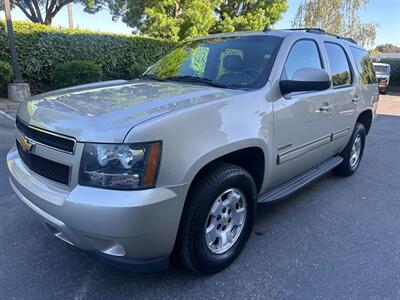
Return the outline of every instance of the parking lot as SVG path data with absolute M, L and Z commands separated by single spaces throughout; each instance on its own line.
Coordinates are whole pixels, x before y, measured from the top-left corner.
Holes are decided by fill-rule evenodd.
M 367 139 L 366 151 L 358 172 L 353 177 L 342 179 L 329 174 L 284 201 L 259 207 L 259 214 L 254 231 L 244 251 L 233 265 L 222 273 L 207 277 L 195 274 L 174 263 L 169 270 L 157 273 L 145 274 L 127 273 L 105 265 L 89 254 L 78 250 L 55 238 L 38 223 L 30 210 L 18 199 L 9 186 L 5 159 L 7 151 L 14 143 L 13 123 L 4 114 L 0 116 L 0 299 L 100 299 L 123 298 L 183 299 L 206 298 L 210 299 L 239 298 L 309 299 L 313 298 L 332 299 L 343 299 L 400 298 L 400 96 L 392 94 L 381 97 L 378 116 Z

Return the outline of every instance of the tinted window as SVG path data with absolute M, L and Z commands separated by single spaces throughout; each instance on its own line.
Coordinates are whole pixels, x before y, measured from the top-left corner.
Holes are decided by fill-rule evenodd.
M 365 84 L 376 83 L 376 79 L 373 65 L 371 60 L 367 52 L 367 51 L 358 48 L 350 47 L 350 50 L 353 57 L 356 63 L 357 69 L 361 79 L 362 83 Z
M 235 88 L 259 88 L 263 86 L 267 80 L 282 39 L 283 38 L 270 36 L 234 36 L 236 37 L 214 38 L 197 40 L 182 44 L 161 59 L 148 69 L 144 74 L 152 77 L 156 77 L 170 81 L 187 81 L 192 83 L 207 84 L 216 84 L 222 87 Z
M 333 86 L 343 86 L 350 85 L 352 81 L 350 68 L 349 65 L 348 60 L 343 48 L 337 44 L 327 42 L 325 45 L 327 51 L 331 74 Z
M 289 54 L 285 64 L 282 76 L 282 79 L 286 79 L 290 80 L 294 78 L 293 77 L 294 72 L 302 68 L 322 68 L 321 62 L 318 49 L 316 43 L 310 40 L 300 40 L 294 44 Z

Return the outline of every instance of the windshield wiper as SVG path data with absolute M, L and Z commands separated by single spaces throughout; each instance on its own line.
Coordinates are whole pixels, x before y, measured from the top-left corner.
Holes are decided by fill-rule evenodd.
M 139 79 L 145 79 L 159 81 L 166 81 L 166 79 L 158 77 L 154 75 L 148 74 L 147 74 L 140 76 Z
M 199 83 L 203 83 L 212 86 L 222 88 L 231 88 L 228 86 L 223 84 L 217 83 L 210 79 L 196 76 L 190 76 L 187 75 L 183 76 L 177 76 L 169 77 L 165 78 L 165 80 L 176 81 L 190 82 Z

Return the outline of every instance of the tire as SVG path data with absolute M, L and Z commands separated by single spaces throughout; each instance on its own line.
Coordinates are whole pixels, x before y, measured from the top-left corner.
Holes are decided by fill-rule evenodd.
M 349 176 L 353 175 L 358 168 L 362 158 L 364 150 L 365 145 L 366 133 L 365 127 L 360 123 L 356 123 L 354 130 L 350 139 L 344 150 L 339 154 L 344 159 L 342 163 L 334 170 L 337 175 L 342 176 Z M 357 138 L 360 138 L 360 145 L 358 158 L 354 161 L 353 151 L 353 146 L 358 147 L 355 144 Z
M 222 163 L 218 162 L 206 170 L 193 184 L 187 197 L 179 231 L 177 248 L 179 257 L 183 264 L 194 271 L 205 274 L 211 274 L 219 272 L 231 264 L 243 249 L 251 233 L 256 213 L 256 186 L 250 174 L 241 167 L 228 163 Z M 218 237 L 211 243 L 212 234 L 207 235 L 205 230 L 213 227 L 212 233 L 218 232 L 222 234 L 225 226 L 225 236 L 232 232 L 232 244 L 226 243 L 223 249 L 224 239 Z M 235 200 L 231 202 L 239 201 L 235 206 L 223 205 L 231 199 L 236 199 L 240 196 L 239 200 Z M 244 225 L 235 227 L 236 220 L 242 220 Z M 226 201 L 216 201 L 221 196 Z M 245 215 L 241 212 L 244 207 Z M 211 208 L 215 211 L 211 215 Z

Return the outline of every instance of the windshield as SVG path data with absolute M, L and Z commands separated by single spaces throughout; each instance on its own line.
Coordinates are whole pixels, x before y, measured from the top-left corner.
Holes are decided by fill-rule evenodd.
M 387 74 L 388 76 L 389 72 L 389 67 L 387 66 L 378 65 L 374 65 L 375 72 L 378 73 Z
M 242 36 L 219 38 L 213 38 L 189 42 L 178 47 L 156 63 L 145 72 L 144 76 L 156 79 L 187 81 L 229 88 L 242 88 L 253 89 L 262 87 L 267 80 L 282 39 L 279 37 L 261 36 Z

